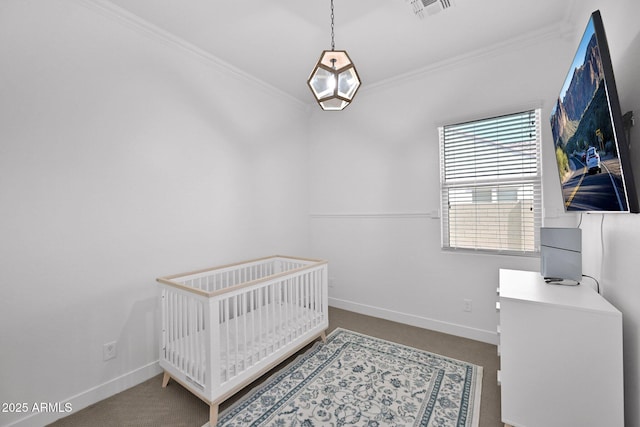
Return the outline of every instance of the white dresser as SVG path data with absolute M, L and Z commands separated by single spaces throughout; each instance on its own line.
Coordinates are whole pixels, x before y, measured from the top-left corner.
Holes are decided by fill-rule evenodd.
M 501 269 L 498 294 L 500 371 L 498 375 L 501 386 L 502 421 L 508 425 L 523 427 L 624 426 L 622 330 L 622 314 L 586 283 L 578 286 L 547 285 L 538 272 Z

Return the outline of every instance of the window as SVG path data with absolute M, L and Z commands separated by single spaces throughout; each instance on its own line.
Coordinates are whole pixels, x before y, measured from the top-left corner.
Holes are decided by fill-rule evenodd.
M 539 253 L 539 238 L 538 233 L 541 223 L 541 174 L 540 109 L 464 123 L 439 127 L 440 141 L 442 224 L 442 247 L 446 249 L 477 250 L 496 253 L 531 255 Z

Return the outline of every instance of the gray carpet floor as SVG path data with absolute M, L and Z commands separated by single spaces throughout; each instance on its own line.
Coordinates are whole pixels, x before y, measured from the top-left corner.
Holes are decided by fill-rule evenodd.
M 50 425 L 57 427 L 98 426 L 110 427 L 133 426 L 153 426 L 200 427 L 207 423 L 209 414 L 209 406 L 172 380 L 166 389 L 161 388 L 162 374 L 138 385 L 59 420 Z M 354 313 L 330 307 L 329 312 L 330 325 L 329 332 L 338 327 L 347 329 L 479 365 L 484 368 L 481 398 L 480 427 L 494 427 L 502 425 L 500 421 L 500 391 L 495 378 L 499 363 L 496 346 L 480 342 Z M 222 411 L 271 375 L 272 371 L 220 406 Z

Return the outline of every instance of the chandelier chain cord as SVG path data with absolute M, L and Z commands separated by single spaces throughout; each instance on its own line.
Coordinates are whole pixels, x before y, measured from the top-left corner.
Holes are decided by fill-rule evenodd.
M 332 49 L 330 50 L 334 51 L 335 50 L 334 33 L 334 4 L 333 0 L 331 0 L 331 43 Z

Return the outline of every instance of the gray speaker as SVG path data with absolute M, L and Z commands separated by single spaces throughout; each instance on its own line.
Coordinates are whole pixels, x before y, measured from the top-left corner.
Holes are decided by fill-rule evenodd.
M 540 258 L 541 262 L 540 270 L 543 277 L 549 281 L 574 280 L 572 281 L 580 282 L 582 278 L 582 260 L 581 249 L 582 245 L 581 232 L 581 228 L 562 228 L 540 227 L 540 234 L 541 254 Z

